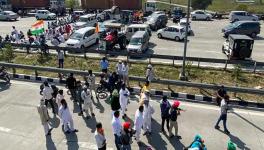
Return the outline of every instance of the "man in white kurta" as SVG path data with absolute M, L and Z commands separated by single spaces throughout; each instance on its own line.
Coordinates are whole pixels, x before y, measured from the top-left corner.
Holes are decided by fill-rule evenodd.
M 128 89 L 126 87 L 124 83 L 122 86 L 122 87 L 119 92 L 119 100 L 121 108 L 121 113 L 123 118 L 127 117 L 126 116 L 125 112 L 127 107 L 128 101 L 128 100 L 130 93 Z
M 136 131 L 135 136 L 136 141 L 139 142 L 140 142 L 140 139 L 141 129 L 143 126 L 143 120 L 144 122 L 143 118 L 143 114 L 144 106 L 140 106 L 139 109 L 138 108 L 135 114 L 134 130 Z
M 148 100 L 145 100 L 144 103 L 143 119 L 143 129 L 145 133 L 144 134 L 144 135 L 148 133 L 151 134 L 151 119 L 154 112 L 154 109 L 150 104 Z
M 92 102 L 92 97 L 91 99 L 92 95 L 90 89 L 88 89 L 85 85 L 84 89 L 81 94 L 81 97 L 84 102 L 84 104 L 83 109 L 86 114 L 87 118 L 91 117 L 90 116 L 89 113 L 89 109 L 90 111 L 92 116 L 94 116 Z

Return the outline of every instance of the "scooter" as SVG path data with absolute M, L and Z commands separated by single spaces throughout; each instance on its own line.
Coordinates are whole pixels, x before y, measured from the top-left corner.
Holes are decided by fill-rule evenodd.
M 8 83 L 10 83 L 10 76 L 5 69 L 1 71 L 0 74 L 0 79 L 6 81 Z

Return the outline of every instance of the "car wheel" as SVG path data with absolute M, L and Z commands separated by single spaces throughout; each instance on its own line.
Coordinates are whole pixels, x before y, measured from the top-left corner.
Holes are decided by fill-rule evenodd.
M 196 20 L 196 17 L 194 16 L 193 15 L 192 20 Z
M 180 39 L 177 35 L 175 38 L 176 41 L 180 41 Z
M 39 18 L 40 17 L 36 16 L 36 19 L 39 20 Z
M 210 21 L 210 17 L 206 17 L 206 20 L 209 21 Z
M 254 38 L 258 35 L 254 32 L 252 34 L 251 32 L 251 37 Z
M 158 37 L 160 40 L 162 37 L 162 36 L 159 32 Z

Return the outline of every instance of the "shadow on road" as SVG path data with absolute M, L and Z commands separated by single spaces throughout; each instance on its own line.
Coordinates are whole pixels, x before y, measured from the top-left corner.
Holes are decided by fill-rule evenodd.
M 56 147 L 51 137 L 52 136 L 46 136 L 46 149 L 49 150 L 56 150 Z
M 85 121 L 87 127 L 91 129 L 91 133 L 94 133 L 96 129 L 96 125 L 97 121 L 95 117 L 91 117 L 90 119 L 85 118 L 87 117 L 82 116 L 84 121 Z
M 0 80 L 0 92 L 1 92 L 10 88 L 10 84 L 5 82 L 1 82 Z
M 92 101 L 94 105 L 97 109 L 99 109 L 100 114 L 101 113 L 104 113 L 104 109 L 105 110 L 103 106 L 100 101 L 102 99 L 97 99 L 97 102 L 93 101 L 95 100 L 93 98 Z
M 240 118 L 254 127 L 263 133 L 264 133 L 264 129 L 261 128 L 250 121 L 245 118 L 239 114 L 235 112 L 230 112 L 232 113 L 239 117 Z
M 246 143 L 245 143 L 238 138 L 238 137 L 231 134 L 229 134 L 230 140 L 237 145 L 237 148 L 243 150 L 250 150 L 250 148 L 246 147 Z
M 76 134 L 77 133 L 72 133 L 68 134 L 65 134 L 67 142 L 66 144 L 68 145 L 68 150 L 78 150 L 79 148 L 78 142 L 78 138 Z

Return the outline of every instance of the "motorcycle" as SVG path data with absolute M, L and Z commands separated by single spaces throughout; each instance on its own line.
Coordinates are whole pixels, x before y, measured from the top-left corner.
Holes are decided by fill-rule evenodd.
M 10 83 L 10 76 L 4 68 L 2 68 L 0 72 L 0 79 L 1 79 L 7 82 L 8 83 Z

